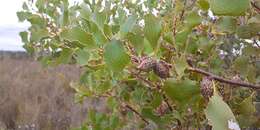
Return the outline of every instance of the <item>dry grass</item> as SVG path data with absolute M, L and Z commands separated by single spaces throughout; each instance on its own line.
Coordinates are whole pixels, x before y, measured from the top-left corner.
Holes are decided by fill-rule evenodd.
M 89 101 L 84 102 L 83 105 L 74 103 L 73 96 L 74 98 L 74 91 L 70 88 L 69 84 L 71 81 L 75 81 L 79 79 L 80 69 L 75 66 L 69 65 L 62 65 L 58 67 L 44 68 L 37 62 L 27 58 L 26 59 L 2 58 L 0 61 L 0 128 L 8 129 L 31 130 L 65 130 L 79 126 L 86 118 L 88 105 L 93 103 Z

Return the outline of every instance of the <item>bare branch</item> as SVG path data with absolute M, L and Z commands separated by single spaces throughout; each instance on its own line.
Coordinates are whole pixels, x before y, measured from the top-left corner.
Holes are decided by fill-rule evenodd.
M 149 124 L 149 122 L 138 112 L 133 108 L 127 104 L 125 104 L 124 107 L 128 108 L 130 110 L 140 117 L 146 124 Z
M 144 78 L 139 75 L 134 73 L 135 72 L 130 71 L 130 73 L 136 77 L 138 79 L 146 83 L 146 84 L 150 86 L 149 89 L 153 89 L 156 88 L 159 92 L 160 93 L 161 93 L 163 97 L 165 102 L 166 102 L 167 105 L 171 112 L 173 109 L 168 101 L 168 100 L 167 96 L 163 93 L 161 91 L 161 86 L 159 85 L 153 84 L 151 81 Z
M 251 4 L 258 13 L 260 13 L 260 7 L 259 7 L 252 1 L 251 0 Z
M 189 67 L 191 68 L 188 68 L 188 70 L 198 73 L 208 76 L 213 79 L 218 81 L 221 82 L 233 85 L 235 85 L 248 88 L 256 89 L 260 89 L 260 85 L 256 85 L 244 82 L 236 81 L 227 79 L 214 74 L 198 68 Z

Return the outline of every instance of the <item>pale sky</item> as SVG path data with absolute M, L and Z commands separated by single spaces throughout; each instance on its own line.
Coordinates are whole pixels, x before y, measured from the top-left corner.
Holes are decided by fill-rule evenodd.
M 26 30 L 30 24 L 27 22 L 23 23 L 19 23 L 16 14 L 16 12 L 22 9 L 22 4 L 24 0 L 1 0 L 0 5 L 0 50 L 5 50 L 20 51 L 24 51 L 24 49 L 22 47 L 23 44 L 19 36 L 19 32 L 22 31 Z M 71 3 L 73 3 L 73 1 L 82 1 L 80 0 L 70 0 Z
M 20 31 L 25 30 L 28 26 L 30 24 L 26 23 L 18 23 L 18 20 L 16 16 L 16 12 L 19 10 L 21 10 L 22 4 L 24 0 L 2 0 L 0 3 L 0 45 L 0 50 L 25 50 L 22 48 L 22 44 L 19 35 L 18 35 Z

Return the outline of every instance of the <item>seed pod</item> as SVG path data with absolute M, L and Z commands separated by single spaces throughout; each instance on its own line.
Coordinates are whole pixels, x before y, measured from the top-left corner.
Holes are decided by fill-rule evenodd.
M 201 93 L 204 98 L 208 99 L 212 96 L 214 91 L 213 86 L 212 80 L 208 77 L 203 77 L 202 82 L 201 80 L 200 87 Z
M 147 71 L 147 72 L 152 70 L 156 64 L 156 60 L 151 58 L 152 57 L 142 57 L 140 60 L 140 64 L 136 67 L 139 69 L 143 71 Z
M 161 78 L 168 78 L 170 75 L 170 65 L 169 67 L 168 63 L 165 62 L 161 60 L 158 62 L 157 62 L 153 69 L 155 74 L 159 76 Z

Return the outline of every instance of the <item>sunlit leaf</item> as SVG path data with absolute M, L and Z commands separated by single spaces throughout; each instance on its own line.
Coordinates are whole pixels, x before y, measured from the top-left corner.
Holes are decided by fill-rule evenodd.
M 164 35 L 163 39 L 164 37 L 164 40 L 168 42 L 169 43 L 173 43 L 173 33 L 172 32 L 168 32 Z
M 242 57 L 238 57 L 234 62 L 234 69 L 238 72 L 244 77 L 246 77 L 248 72 L 249 60 L 249 58 L 245 56 L 240 56 Z
M 126 36 L 128 32 L 132 30 L 132 29 L 136 23 L 137 17 L 136 15 L 131 15 L 133 16 L 129 16 L 126 20 L 125 23 L 120 26 L 120 35 L 123 39 L 125 36 L 125 34 Z
M 95 12 L 92 17 L 93 22 L 95 22 L 98 26 L 101 31 L 103 31 L 104 25 L 106 22 L 107 17 L 105 12 Z
M 153 48 L 156 48 L 158 44 L 158 41 L 160 37 L 161 29 L 162 29 L 160 20 L 153 15 L 151 14 L 147 14 L 149 15 L 146 15 L 144 19 L 145 21 L 144 34 L 148 41 L 149 41 Z
M 238 123 L 236 121 L 235 117 L 233 113 L 229 107 L 222 99 L 217 93 L 216 91 L 213 96 L 210 98 L 206 109 L 205 108 L 205 113 L 207 118 L 212 126 L 212 129 L 215 130 L 231 130 L 229 129 L 236 130 L 240 130 Z
M 89 53 L 87 49 L 81 49 L 77 51 L 74 53 L 78 56 L 77 57 L 76 59 L 78 64 L 82 66 L 87 64 L 88 62 L 89 57 Z
M 188 65 L 185 58 L 183 57 L 179 57 L 181 58 L 177 58 L 174 60 L 174 64 L 175 70 L 180 78 L 181 77 L 185 74 L 184 73 L 185 69 L 189 66 Z
M 190 32 L 190 30 L 189 29 L 185 29 L 181 31 L 176 34 L 176 41 L 177 45 L 184 45 L 185 44 L 187 39 Z
M 209 0 L 210 8 L 213 12 L 214 14 L 219 15 L 234 16 L 245 15 L 245 14 L 247 10 L 250 6 L 250 1 L 248 0 Z
M 97 24 L 91 21 L 89 21 L 90 27 L 90 33 L 93 34 L 94 39 L 97 44 L 97 45 L 101 45 L 106 43 L 107 41 L 107 39 L 105 35 L 104 36 L 103 27 L 101 31 Z
M 223 17 L 221 18 L 217 21 L 217 25 L 216 28 L 221 32 L 233 33 L 235 31 L 236 27 L 236 23 L 237 23 L 236 19 L 235 19 L 231 17 L 225 16 L 227 17 Z
M 21 38 L 23 43 L 28 43 L 28 32 L 24 31 L 25 32 L 20 32 L 19 34 Z
M 32 31 L 30 38 L 30 42 L 36 42 L 41 40 L 42 38 L 47 37 L 48 37 L 48 30 L 44 28 L 40 29 L 35 28 L 31 28 L 31 33 Z
M 94 44 L 96 44 L 93 38 L 93 35 L 89 34 L 91 33 L 86 32 L 80 28 L 79 27 L 75 27 L 69 30 L 65 30 L 67 31 L 62 32 L 61 36 L 65 39 L 71 41 L 71 42 L 76 41 L 80 42 L 83 45 L 89 48 L 93 48 L 97 45 Z
M 70 62 L 72 55 L 73 51 L 70 49 L 64 49 L 60 52 L 60 56 L 58 57 L 57 58 L 56 63 L 59 64 L 66 64 Z
M 129 33 L 127 36 L 127 38 L 133 46 L 138 54 L 140 54 L 144 47 L 144 37 L 143 36 L 132 33 Z
M 167 95 L 168 96 L 169 96 L 171 100 L 176 101 L 178 101 L 180 103 L 186 103 L 191 100 L 194 96 L 199 95 L 200 93 L 199 87 L 197 85 L 195 81 L 189 80 L 182 80 L 168 79 L 165 83 L 163 89 Z
M 248 39 L 257 35 L 260 31 L 260 24 L 252 23 L 253 24 L 239 26 L 236 31 L 237 35 L 241 38 Z
M 209 5 L 208 0 L 198 0 L 197 3 L 202 10 L 208 10 L 209 9 Z
M 190 12 L 192 13 L 188 14 L 187 18 L 186 16 L 184 23 L 185 21 L 185 24 L 191 28 L 192 28 L 200 24 L 202 20 L 200 16 L 195 12 Z
M 116 40 L 113 40 L 107 44 L 105 48 L 104 55 L 105 61 L 108 67 L 112 69 L 114 71 L 118 72 L 123 70 L 125 66 L 129 63 L 130 58 L 129 57 L 125 51 L 123 46 L 121 42 Z

